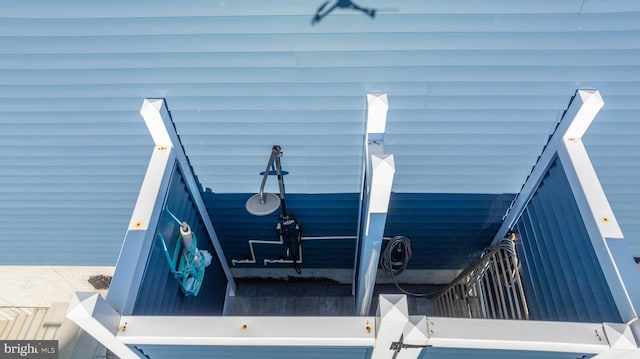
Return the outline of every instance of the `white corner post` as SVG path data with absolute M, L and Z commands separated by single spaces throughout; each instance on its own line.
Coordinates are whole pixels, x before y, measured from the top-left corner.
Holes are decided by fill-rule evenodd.
M 363 316 L 369 314 L 376 278 L 378 265 L 382 244 L 387 214 L 395 170 L 394 156 L 384 153 L 384 134 L 386 123 L 386 116 L 388 109 L 388 103 L 386 94 L 367 94 L 367 100 L 368 108 L 366 130 L 365 173 L 363 197 L 361 203 L 361 213 L 355 269 L 355 294 L 357 314 Z
M 428 347 L 428 331 L 427 316 L 409 316 L 408 321 L 403 331 L 402 340 L 402 344 L 410 346 L 402 348 L 394 359 L 417 359 L 424 347 Z
M 493 246 L 510 231 L 518 220 L 537 189 L 543 178 L 556 156 L 556 153 L 563 143 L 565 138 L 568 133 L 575 133 L 579 129 L 586 130 L 604 104 L 598 91 L 594 90 L 578 90 L 555 130 L 522 188 L 508 212 L 492 243 Z
M 640 274 L 631 255 L 621 229 L 605 194 L 583 143 L 582 138 L 591 122 L 586 122 L 573 123 L 563 136 L 562 144 L 558 149 L 558 157 L 562 164 L 585 226 L 610 290 L 623 321 L 628 322 L 637 318 L 640 307 Z M 604 103 L 597 92 L 590 96 L 597 98 L 593 102 L 600 101 L 600 108 Z
M 143 276 L 150 250 L 155 234 L 155 225 L 159 220 L 161 214 L 163 202 L 168 189 L 175 162 L 175 151 L 170 147 L 157 144 L 154 148 L 132 215 L 107 296 L 107 301 L 120 313 L 124 315 L 132 313 Z
M 640 275 L 629 252 L 621 230 L 604 192 L 582 141 L 583 136 L 604 104 L 604 102 L 598 90 L 578 90 L 571 103 L 510 210 L 496 235 L 492 244 L 496 244 L 515 224 L 534 194 L 552 162 L 557 157 L 562 164 L 585 226 L 610 290 L 623 321 L 628 322 L 637 319 L 640 306 Z M 636 334 L 640 337 L 640 331 Z
M 163 99 L 145 99 L 140 112 L 154 141 L 155 145 L 136 203 L 128 228 L 106 300 L 122 315 L 130 315 L 133 311 L 150 249 L 155 237 L 156 225 L 159 221 L 175 165 L 179 167 L 198 212 L 204 224 L 226 276 L 228 282 L 227 293 L 235 295 L 235 283 L 201 196 L 196 182 L 183 149 L 181 145 L 165 103 Z
M 409 322 L 408 307 L 406 295 L 400 294 L 386 294 L 379 296 L 379 302 L 377 310 L 376 333 L 376 340 L 371 359 L 390 359 L 395 358 L 396 351 L 392 349 L 392 344 L 401 342 L 406 327 Z M 402 350 L 396 354 L 402 353 Z
M 97 293 L 77 292 L 72 299 L 66 316 L 105 347 L 122 359 L 139 359 L 140 357 L 126 345 L 116 339 L 116 334 L 119 329 L 121 315 L 112 307 Z
M 219 259 L 228 282 L 227 293 L 232 296 L 235 295 L 235 282 L 210 218 L 207 209 L 201 196 L 199 188 L 191 169 L 187 158 L 176 131 L 165 101 L 162 99 L 145 99 L 140 112 L 157 146 L 163 146 L 172 147 L 176 154 L 176 160 L 198 213 L 203 222 L 209 237 Z
M 638 338 L 636 337 L 637 329 L 638 324 L 638 320 L 635 320 L 632 324 L 610 323 L 604 323 L 603 328 L 610 346 L 610 349 L 594 357 L 598 359 L 636 358 L 640 357 L 640 350 L 638 344 Z

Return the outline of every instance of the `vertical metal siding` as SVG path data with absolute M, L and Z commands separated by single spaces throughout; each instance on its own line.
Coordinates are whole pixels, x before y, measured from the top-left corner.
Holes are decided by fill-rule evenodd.
M 582 322 L 620 322 L 621 319 L 591 243 L 560 161 L 556 159 L 548 171 L 539 187 L 517 223 L 516 230 L 520 236 L 519 255 L 523 268 L 523 280 L 527 283 L 525 289 L 529 298 L 531 314 L 532 318 L 540 320 L 556 320 Z
M 494 195 L 490 194 L 438 194 L 392 193 L 385 231 L 385 236 L 404 235 L 411 237 L 414 257 L 410 265 L 410 269 L 462 269 L 470 262 L 469 256 L 487 246 L 495 234 L 508 207 L 514 198 L 513 194 Z M 216 194 L 206 191 L 204 198 L 228 259 L 245 259 L 249 254 L 248 239 L 275 240 L 275 226 L 278 214 L 261 217 L 250 216 L 245 210 L 244 203 L 252 194 Z M 334 194 L 309 195 L 287 194 L 287 209 L 301 221 L 304 236 L 356 236 L 359 195 L 355 193 L 349 194 Z M 302 268 L 352 268 L 356 240 L 322 240 L 303 241 L 304 262 Z M 241 265 L 263 267 L 262 258 L 280 258 L 283 254 L 284 246 L 255 245 L 258 262 L 254 265 Z
M 228 260 L 237 259 L 244 259 L 250 255 L 248 240 L 255 239 L 276 241 L 276 225 L 280 211 L 267 216 L 259 217 L 250 215 L 245 208 L 245 201 L 253 194 L 215 194 L 211 192 L 204 192 L 204 199 Z M 349 193 L 337 194 L 286 194 L 287 211 L 298 219 L 302 228 L 302 236 L 309 237 L 356 236 L 359 197 L 358 193 Z M 355 239 L 322 239 L 303 241 L 303 261 L 302 268 L 352 268 L 355 248 Z M 262 259 L 277 259 L 285 255 L 285 245 L 255 245 L 257 263 L 252 265 L 242 264 L 241 267 L 264 267 Z M 283 266 L 274 264 L 273 267 Z
M 167 208 L 181 220 L 187 222 L 196 236 L 198 249 L 209 251 L 213 256 L 211 265 L 206 268 L 204 278 L 200 292 L 197 297 L 186 297 L 182 292 L 179 285 L 170 272 L 161 244 L 156 236 L 153 242 L 149 258 L 133 312 L 134 315 L 218 315 L 222 314 L 226 291 L 227 280 L 223 273 L 219 259 L 216 255 L 203 224 L 198 215 L 181 173 L 177 166 L 173 174 L 164 207 Z M 160 219 L 155 233 L 162 233 L 167 244 L 170 254 L 178 241 L 178 224 L 165 212 Z
M 409 269 L 463 269 L 472 261 L 471 256 L 488 246 L 500 225 L 504 215 L 515 195 L 511 194 L 465 194 L 443 193 L 392 193 L 385 231 L 386 236 L 404 235 L 410 238 L 413 251 L 413 258 L 409 264 Z

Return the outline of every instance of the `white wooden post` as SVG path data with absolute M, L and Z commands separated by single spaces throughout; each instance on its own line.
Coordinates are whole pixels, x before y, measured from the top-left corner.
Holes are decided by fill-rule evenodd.
M 406 295 L 394 294 L 379 295 L 379 303 L 377 311 L 377 315 L 378 319 L 376 323 L 376 340 L 373 352 L 370 359 L 392 359 L 396 352 L 390 348 L 392 343 L 400 341 L 409 319 L 407 300 Z
M 220 261 L 228 282 L 228 287 L 227 292 L 231 295 L 235 295 L 235 282 L 210 218 L 207 209 L 201 196 L 199 188 L 188 162 L 187 158 L 176 131 L 164 99 L 145 99 L 140 112 L 144 119 L 156 145 L 173 147 L 176 154 L 176 160 L 180 168 L 187 187 L 199 215 L 203 222 L 213 246 Z
M 361 222 L 359 230 L 357 253 L 355 285 L 356 308 L 358 315 L 367 315 L 369 312 L 374 289 L 389 203 L 395 170 L 394 155 L 384 154 L 384 135 L 388 105 L 386 95 L 369 95 L 367 96 L 368 106 L 368 114 L 366 140 L 367 144 L 365 156 L 365 187 L 361 205 Z
M 140 357 L 126 345 L 116 339 L 116 334 L 119 328 L 121 315 L 103 299 L 99 293 L 79 292 L 75 293 L 66 316 L 105 347 L 122 359 L 139 359 Z
M 120 253 L 107 297 L 107 301 L 121 314 L 131 314 L 133 310 L 149 254 L 149 250 L 154 240 L 156 227 L 149 225 L 157 223 L 160 217 L 164 198 L 168 190 L 169 184 L 175 163 L 175 152 L 171 147 L 163 146 L 156 146 L 151 157 L 137 200 Z

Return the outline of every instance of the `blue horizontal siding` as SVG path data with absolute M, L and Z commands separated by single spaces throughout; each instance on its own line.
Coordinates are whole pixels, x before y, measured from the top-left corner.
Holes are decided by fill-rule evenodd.
M 133 311 L 134 315 L 222 315 L 226 291 L 227 281 L 220 262 L 210 241 L 203 223 L 198 214 L 190 194 L 186 186 L 180 170 L 176 168 L 172 176 L 168 193 L 163 208 L 168 209 L 181 220 L 188 223 L 196 237 L 198 249 L 209 251 L 213 256 L 211 265 L 206 267 L 203 282 L 198 296 L 192 297 L 187 297 L 182 293 L 180 286 L 171 273 L 160 241 L 156 237 L 152 243 L 152 247 Z M 156 231 L 164 236 L 170 256 L 178 242 L 179 226 L 169 214 L 164 211 L 160 218 Z
M 455 66 L 409 67 L 388 68 L 382 66 L 376 67 L 308 68 L 303 70 L 289 67 L 237 68 L 212 68 L 151 69 L 59 70 L 0 70 L 0 75 L 6 85 L 71 85 L 76 83 L 81 85 L 96 84 L 124 85 L 128 84 L 177 82 L 198 84 L 215 83 L 221 84 L 233 81 L 241 83 L 304 82 L 326 83 L 341 82 L 392 82 L 396 81 L 413 83 L 434 81 L 438 82 L 452 81 L 452 72 L 456 72 L 459 80 L 479 82 L 511 82 L 515 78 L 521 78 L 527 81 L 538 82 L 557 81 L 568 82 L 576 78 L 582 78 L 584 82 L 617 81 L 639 81 L 638 65 L 603 68 L 599 66 L 489 66 L 481 68 Z M 111 49 L 115 52 L 122 51 L 126 52 L 134 49 Z M 184 49 L 188 52 L 196 49 Z M 634 35 L 640 37 L 640 32 Z M 25 55 L 40 55 L 37 53 Z M 437 108 L 436 104 L 431 105 Z
M 161 82 L 111 85 L 107 84 L 76 84 L 64 86 L 47 84 L 39 85 L 16 85 L 0 84 L 0 96 L 17 99 L 26 98 L 72 98 L 83 99 L 87 98 L 160 97 L 167 96 L 165 89 L 170 87 L 170 98 L 177 98 L 193 96 L 203 97 L 252 96 L 263 96 L 269 98 L 281 96 L 301 97 L 312 96 L 349 96 L 356 97 L 362 94 L 363 87 L 357 83 L 342 82 L 332 83 L 279 82 L 271 83 L 246 82 L 236 83 L 172 83 L 165 81 Z M 528 96 L 570 96 L 573 82 L 551 80 L 542 82 L 523 79 L 519 82 L 485 81 L 481 82 L 464 80 L 454 82 L 444 81 L 426 84 L 419 82 L 368 82 L 364 90 L 380 91 L 397 96 L 459 96 L 461 100 L 469 96 L 503 96 L 505 101 L 514 96 L 522 96 L 521 89 L 526 86 Z M 480 109 L 455 111 L 445 115 L 454 118 L 498 120 L 507 121 L 502 115 L 530 119 L 537 122 L 544 122 L 546 116 L 554 116 L 558 109 L 548 110 L 533 109 L 524 113 L 513 109 L 509 115 L 502 112 L 492 114 Z M 631 82 L 601 81 L 597 85 L 601 91 L 608 94 L 608 99 L 639 94 L 640 90 Z M 211 121 L 211 114 L 191 109 L 189 117 L 193 122 Z M 114 122 L 121 122 L 126 119 L 139 120 L 138 114 L 129 110 L 122 110 L 119 116 L 109 119 Z M 69 112 L 68 117 L 60 118 L 60 122 L 76 121 L 87 122 L 87 117 L 76 112 Z M 0 54 L 0 69 L 11 70 L 15 62 Z M 635 58 L 640 56 L 640 52 L 616 51 L 615 58 Z M 230 116 L 246 115 L 248 111 L 235 110 L 225 114 L 213 113 L 217 118 L 226 119 Z M 82 55 L 63 55 L 70 57 L 64 61 L 74 63 L 73 68 L 82 68 L 80 63 L 76 63 Z M 573 62 L 592 57 L 588 56 L 591 52 L 579 53 L 567 62 Z M 284 121 L 280 116 L 296 116 L 295 111 L 283 110 L 279 116 L 274 117 L 274 121 Z M 482 52 L 470 51 L 455 54 L 459 56 L 482 56 Z M 104 121 L 107 113 L 98 111 L 86 111 Z M 406 56 L 434 56 L 429 52 L 408 52 Z M 28 112 L 12 113 L 11 119 L 35 115 Z M 322 112 L 304 114 L 312 118 L 324 117 Z M 385 52 L 372 52 L 365 56 L 382 56 Z M 257 55 L 253 54 L 239 57 L 240 64 L 244 58 L 250 59 Z M 537 52 L 523 52 L 522 57 L 531 56 Z M 602 56 L 611 56 L 611 52 L 602 50 Z M 420 113 L 415 109 L 404 116 L 410 115 Z M 500 56 L 490 51 L 487 57 Z M 612 110 L 608 109 L 599 116 L 606 114 L 610 114 Z M 8 63 L 2 68 L 3 58 Z M 344 115 L 344 112 L 326 109 Z M 553 56 L 555 52 L 550 52 L 545 56 Z M 198 54 L 187 54 L 187 58 Z M 255 115 L 250 120 L 255 121 Z
M 114 115 L 115 121 L 108 124 L 91 123 L 90 115 L 84 114 L 80 124 L 51 121 L 50 115 L 29 116 L 18 113 L 0 112 L 0 231 L 6 240 L 0 241 L 0 265 L 50 265 L 111 266 L 115 265 L 151 152 L 151 143 L 143 123 L 136 119 Z M 119 131 L 128 132 L 123 137 L 118 136 Z M 16 256 L 15 253 L 29 253 L 23 256 Z
M 333 111 L 362 111 L 362 94 L 331 96 L 302 96 L 293 94 L 274 96 L 250 96 L 246 94 L 234 96 L 227 94 L 221 102 L 219 96 L 177 96 L 171 99 L 171 111 L 191 111 L 197 107 L 202 111 L 303 111 L 322 110 L 326 109 L 327 102 L 331 102 Z M 493 95 L 468 94 L 463 97 L 431 94 L 426 101 L 424 95 L 418 94 L 412 96 L 406 95 L 396 99 L 393 103 L 393 111 L 411 111 L 421 108 L 427 111 L 465 110 L 490 111 L 527 110 L 552 111 L 566 104 L 566 99 L 557 95 L 518 96 L 510 95 L 508 103 Z M 40 104 L 47 107 L 49 112 L 73 112 L 117 110 L 122 111 L 139 105 L 139 99 L 127 97 L 109 97 L 108 103 L 101 97 L 84 97 L 81 104 L 77 104 L 75 99 L 50 96 L 40 99 Z M 501 121 L 503 127 L 494 129 L 491 118 L 482 123 L 470 121 L 469 125 L 458 129 L 460 134 L 474 133 L 508 134 L 535 130 L 540 131 L 539 122 Z M 74 131 L 74 135 L 113 135 L 121 133 L 121 129 L 106 123 L 77 123 Z M 264 135 L 273 135 L 270 131 L 278 133 L 286 129 L 292 131 L 291 135 L 306 134 L 304 123 L 313 123 L 306 118 L 295 124 L 282 120 L 263 125 L 265 131 Z M 0 98 L 0 107 L 7 112 L 39 112 L 45 110 L 31 107 L 31 98 Z M 342 133 L 348 134 L 362 128 L 362 121 L 344 121 L 328 118 L 323 121 L 330 125 L 325 128 L 323 132 L 329 135 Z M 247 132 L 251 124 L 241 122 L 230 127 L 231 121 L 221 119 L 206 127 L 207 131 L 216 134 Z M 634 96 L 619 96 L 607 104 L 615 110 L 638 109 L 640 105 L 634 103 Z M 64 128 L 49 122 L 31 130 L 40 130 L 39 135 L 61 135 L 67 133 Z M 451 131 L 450 127 L 455 125 L 446 121 L 434 119 L 422 124 L 427 129 Z M 409 122 L 392 122 L 389 132 L 397 134 L 411 133 Z M 23 134 L 30 124 L 6 123 L 7 134 Z M 192 122 L 179 125 L 182 134 L 198 134 L 197 129 L 202 128 L 202 124 Z M 603 129 L 616 133 L 618 129 L 612 125 Z
M 310 51 L 286 52 L 261 52 L 249 53 L 235 52 L 219 53 L 207 52 L 161 53 L 154 54 L 154 63 L 148 63 L 148 54 L 128 53 L 116 55 L 108 53 L 88 54 L 46 54 L 28 58 L 23 62 L 15 62 L 22 55 L 12 54 L 0 54 L 0 69 L 13 70 L 43 69 L 50 70 L 90 70 L 109 69 L 116 65 L 129 69 L 143 68 L 168 69 L 202 68 L 214 65 L 223 68 L 272 68 L 298 66 L 302 68 L 335 67 L 379 67 L 452 66 L 502 66 L 597 66 L 610 51 L 604 50 L 567 50 L 559 53 L 551 50 L 541 50 L 537 51 L 525 50 L 508 51 L 504 50 L 421 50 L 402 50 L 392 53 L 380 50 L 372 51 L 345 51 L 350 55 L 343 57 L 336 56 L 339 51 L 328 51 L 320 53 Z M 610 60 L 616 65 L 625 66 L 638 64 L 633 57 L 638 56 L 638 51 L 633 49 L 623 49 L 615 51 L 619 57 Z M 474 55 L 474 63 L 470 63 L 464 56 L 470 54 Z M 84 60 L 76 65 L 74 61 Z M 203 96 L 201 92 L 194 96 Z M 549 93 L 538 93 L 542 95 Z
M 605 6 L 597 1 L 570 0 L 561 2 L 550 0 L 542 0 L 534 3 L 524 2 L 487 2 L 485 6 L 478 7 L 476 2 L 472 0 L 466 0 L 453 3 L 426 3 L 418 1 L 408 2 L 393 12 L 403 14 L 559 14 L 568 13 L 573 14 L 599 12 L 612 12 L 639 11 L 639 5 L 632 1 L 621 1 L 614 4 Z M 20 4 L 7 10 L 5 16 L 9 18 L 23 16 L 27 12 L 31 18 L 44 19 L 102 18 L 119 17 L 127 17 L 136 18 L 186 16 L 193 17 L 194 13 L 187 8 L 169 2 L 158 8 L 149 8 L 143 4 L 128 4 L 122 8 L 114 9 L 106 4 L 87 4 L 81 1 L 76 0 L 56 6 L 44 2 L 40 2 L 37 7 Z M 259 0 L 251 0 L 235 4 L 225 3 L 225 6 L 215 6 L 205 1 L 197 2 L 200 16 L 210 16 L 285 15 L 302 15 L 310 17 L 310 12 L 315 11 L 315 5 L 310 8 L 309 4 L 293 0 L 282 1 L 281 8 L 277 9 L 271 4 L 266 4 Z M 350 19 L 363 17 L 360 13 L 350 17 L 347 11 L 343 16 Z M 308 26 L 309 19 L 303 24 Z M 128 16 L 122 16 L 123 11 Z
M 257 358 L 264 359 L 325 359 L 329 358 L 336 359 L 370 359 L 372 348 L 366 347 L 318 347 L 296 346 L 214 346 L 192 345 L 137 345 L 131 347 L 151 359 L 172 359 L 179 358 L 202 359 L 216 358 L 235 359 Z
M 556 159 L 548 171 L 539 187 L 517 223 L 516 229 L 521 239 L 519 256 L 523 264 L 523 276 L 532 318 L 540 320 L 555 320 L 581 322 L 620 322 L 621 318 L 607 284 L 561 163 Z
M 423 49 L 450 50 L 472 49 L 504 50 L 508 49 L 525 50 L 618 49 L 624 50 L 638 46 L 638 28 L 629 31 L 519 32 L 439 32 L 376 33 L 376 41 L 366 41 L 371 38 L 369 33 L 326 33 L 320 34 L 306 33 L 284 34 L 257 33 L 238 36 L 223 34 L 191 34 L 137 35 L 136 38 L 145 43 L 142 48 L 138 43 L 122 41 L 124 36 L 74 36 L 0 37 L 0 47 L 8 54 L 49 54 L 64 53 L 60 49 L 70 49 L 65 53 L 143 53 L 167 51 L 172 52 L 246 52 L 277 51 L 281 52 L 306 51 L 361 51 Z
M 258 18 L 254 16 L 202 16 L 192 17 L 187 25 L 181 19 L 162 17 L 153 17 L 74 19 L 6 19 L 0 26 L 0 33 L 4 36 L 77 36 L 136 35 L 153 35 L 164 34 L 168 26 L 174 27 L 176 33 L 187 35 L 206 33 L 227 34 L 250 34 L 256 32 L 255 28 L 246 26 L 246 22 L 250 21 L 257 27 L 268 27 L 272 33 L 295 33 L 296 29 L 286 25 L 285 20 L 289 20 L 293 15 L 273 15 L 268 17 Z M 417 31 L 440 32 L 462 32 L 478 30 L 497 32 L 510 32 L 514 31 L 525 32 L 570 32 L 579 27 L 584 31 L 609 30 L 629 30 L 639 28 L 634 14 L 542 13 L 544 14 L 510 14 L 506 15 L 488 14 L 435 14 L 431 15 L 403 14 L 384 14 L 389 21 L 376 24 L 379 32 L 410 32 Z M 337 33 L 354 32 L 353 28 L 344 23 L 337 23 L 326 31 Z M 538 27 L 538 22 L 545 22 L 548 26 L 542 29 Z M 78 27 L 87 28 L 86 32 L 78 33 Z M 20 24 L 27 26 L 26 30 L 16 28 Z M 304 20 L 308 19 L 308 15 L 296 15 Z M 45 32 L 42 28 L 47 28 L 50 32 Z
M 249 193 L 257 189 L 257 176 L 273 143 L 284 146 L 283 166 L 289 171 L 288 194 L 359 193 L 367 92 L 388 92 L 390 105 L 385 143 L 387 151 L 395 154 L 397 169 L 393 189 L 397 193 L 501 194 L 518 192 L 576 88 L 599 88 L 606 103 L 584 140 L 613 208 L 636 256 L 640 256 L 640 194 L 635 185 L 639 182 L 640 130 L 636 125 L 640 108 L 640 3 L 635 1 L 606 2 L 589 0 L 519 2 L 463 0 L 454 2 L 396 1 L 392 7 L 375 0 L 365 5 L 379 8 L 375 20 L 355 11 L 338 9 L 314 27 L 309 23 L 319 4 L 288 0 L 276 4 L 255 0 L 220 4 L 202 0 L 187 4 L 138 2 L 118 6 L 73 0 L 60 4 L 37 0 L 4 7 L 0 29 L 0 231 L 8 238 L 26 237 L 25 241 L 4 241 L 0 249 L 0 264 L 114 264 L 145 170 L 152 142 L 138 113 L 143 97 L 166 98 L 185 150 L 203 187 L 219 193 Z M 25 259 L 12 254 L 30 252 Z

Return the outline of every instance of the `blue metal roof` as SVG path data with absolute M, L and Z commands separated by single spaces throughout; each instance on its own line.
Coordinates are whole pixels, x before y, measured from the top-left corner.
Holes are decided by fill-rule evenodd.
M 450 2 L 361 0 L 362 5 L 379 9 L 374 20 L 358 12 L 338 10 L 313 27 L 309 23 L 321 1 L 195 1 L 185 5 L 169 1 L 123 3 L 118 6 L 74 0 L 56 4 L 41 0 L 7 5 L 0 16 L 0 229 L 4 238 L 0 252 L 1 264 L 114 264 L 153 144 L 138 113 L 143 98 L 165 97 L 182 143 L 203 189 L 210 188 L 217 194 L 256 193 L 260 176 L 272 144 L 283 146 L 288 194 L 354 194 L 360 191 L 366 92 L 387 92 L 390 104 L 385 142 L 387 152 L 395 154 L 396 174 L 393 191 L 397 193 L 498 195 L 518 192 L 576 88 L 597 88 L 606 102 L 584 141 L 634 255 L 640 256 L 640 194 L 635 184 L 640 182 L 640 125 L 640 3 L 632 1 L 464 1 Z

